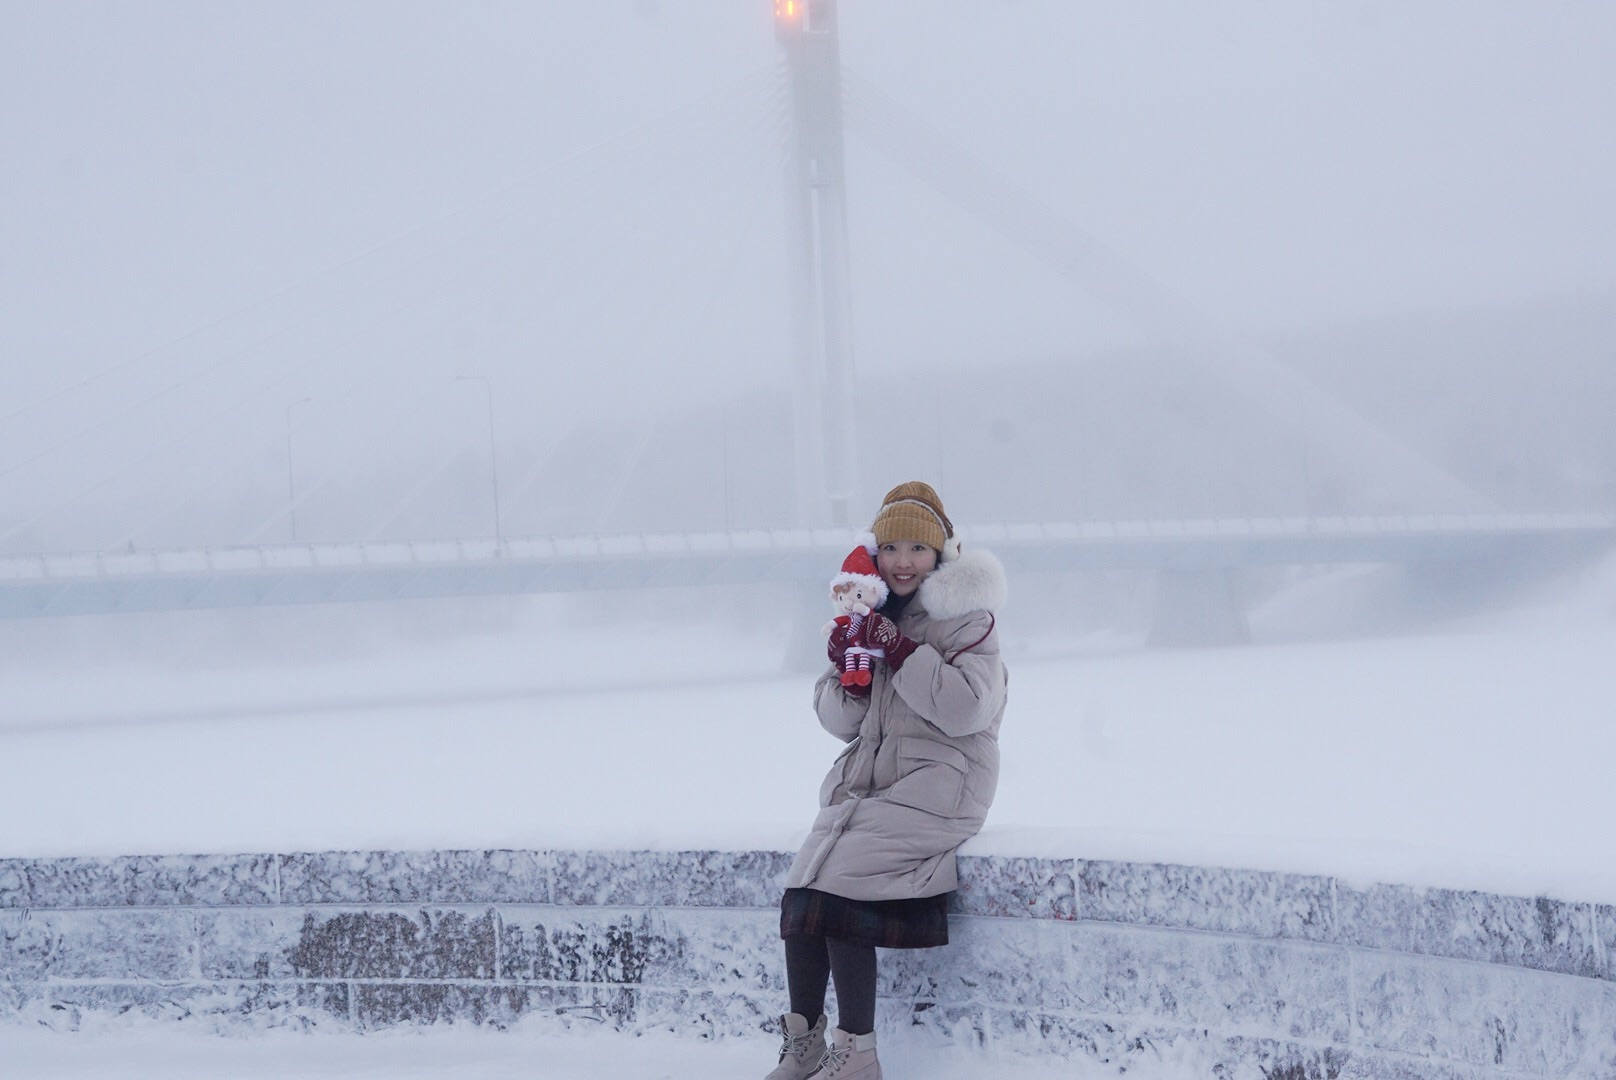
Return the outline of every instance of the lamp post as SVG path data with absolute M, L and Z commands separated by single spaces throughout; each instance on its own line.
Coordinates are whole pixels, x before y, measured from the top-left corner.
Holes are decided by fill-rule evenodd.
M 297 532 L 295 510 L 296 500 L 291 431 L 291 412 L 295 406 L 311 402 L 314 399 L 306 397 L 289 403 L 285 410 L 285 430 L 288 488 L 289 497 L 288 506 L 292 543 L 297 542 Z
M 494 519 L 494 532 L 497 552 L 502 551 L 502 537 L 500 517 L 499 490 L 497 471 L 497 458 L 494 421 L 493 396 L 491 381 L 486 376 L 456 376 L 456 381 L 475 381 L 483 383 L 486 393 L 491 476 L 493 495 Z

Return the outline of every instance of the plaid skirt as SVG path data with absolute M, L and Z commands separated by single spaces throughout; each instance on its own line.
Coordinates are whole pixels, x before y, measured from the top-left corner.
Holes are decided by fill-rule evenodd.
M 794 888 L 785 890 L 781 905 L 781 938 L 801 935 L 830 937 L 860 944 L 892 949 L 928 948 L 946 945 L 948 941 L 947 911 L 950 893 L 923 898 L 874 901 L 852 900 L 815 889 Z

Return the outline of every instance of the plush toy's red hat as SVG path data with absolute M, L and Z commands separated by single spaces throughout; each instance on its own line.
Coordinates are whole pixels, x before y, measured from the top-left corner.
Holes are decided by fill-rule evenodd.
M 888 587 L 878 572 L 875 562 L 876 545 L 873 533 L 865 533 L 859 539 L 859 543 L 844 560 L 839 574 L 831 580 L 832 589 L 844 583 L 857 583 L 873 589 L 876 595 L 876 606 L 884 603 L 888 595 Z

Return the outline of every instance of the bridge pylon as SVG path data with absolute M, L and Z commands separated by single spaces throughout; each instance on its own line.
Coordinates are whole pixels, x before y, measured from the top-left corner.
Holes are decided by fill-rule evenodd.
M 791 277 L 794 430 L 798 516 L 802 525 L 848 524 L 857 490 L 851 313 L 841 79 L 835 0 L 773 0 L 777 34 L 787 58 L 794 135 L 787 167 L 789 225 L 794 247 Z

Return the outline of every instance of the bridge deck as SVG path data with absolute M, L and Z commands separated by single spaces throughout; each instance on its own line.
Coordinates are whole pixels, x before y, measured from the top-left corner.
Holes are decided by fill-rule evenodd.
M 332 543 L 0 556 L 0 618 L 264 605 L 765 582 L 818 581 L 827 578 L 851 542 L 849 530 L 837 528 L 530 538 Z M 1091 522 L 981 525 L 961 530 L 966 540 L 992 549 L 1012 572 L 1118 569 L 1186 569 L 1261 565 L 1543 559 L 1616 547 L 1616 515 L 1583 513 Z

